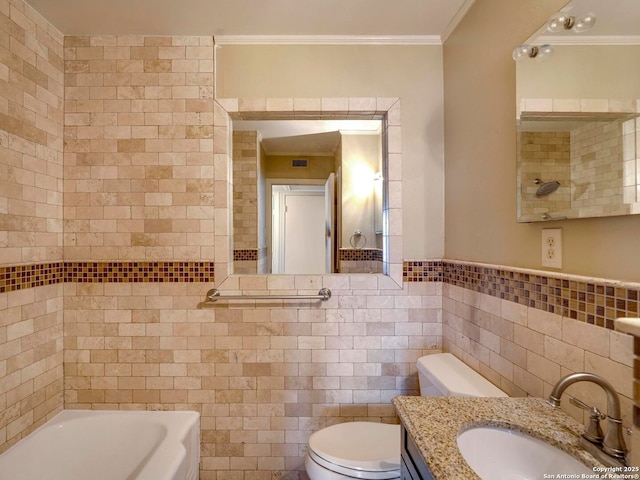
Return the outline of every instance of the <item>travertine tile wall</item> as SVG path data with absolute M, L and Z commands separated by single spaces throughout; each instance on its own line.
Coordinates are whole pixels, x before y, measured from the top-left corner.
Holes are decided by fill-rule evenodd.
M 241 249 L 258 249 L 258 243 L 258 168 L 258 133 L 254 131 L 233 131 L 233 196 L 234 250 Z
M 213 110 L 213 41 L 212 37 L 68 36 L 65 40 L 65 115 L 64 197 L 65 260 L 213 260 L 214 215 Z
M 441 283 L 405 284 L 403 289 L 384 290 L 385 277 L 354 275 L 350 276 L 244 276 L 236 279 L 239 289 L 255 291 L 274 290 L 293 293 L 300 289 L 330 287 L 334 294 L 328 302 L 232 302 L 211 308 L 197 309 L 208 284 L 65 283 L 66 304 L 65 341 L 66 408 L 193 409 L 202 412 L 202 480 L 305 478 L 303 460 L 309 434 L 327 425 L 348 420 L 396 421 L 390 399 L 399 394 L 418 394 L 415 359 L 441 346 Z
M 0 231 L 0 264 L 12 264 L 62 260 L 62 184 L 63 80 L 63 37 L 23 1 L 0 2 L 0 88 L 0 180 L 2 187 L 0 199 L 0 213 L 3 222 Z
M 20 267 L 37 262 L 54 265 L 62 259 L 62 199 L 63 59 L 63 36 L 22 0 L 1 0 L 0 5 L 0 267 L 11 265 Z M 63 373 L 62 364 L 62 284 L 45 285 L 45 281 L 25 290 L 0 289 L 0 451 L 4 450 L 62 408 Z
M 571 219 L 598 216 L 624 215 L 639 212 L 640 188 L 637 181 L 637 173 L 640 169 L 640 159 L 638 138 L 637 99 L 572 99 L 528 98 L 521 100 L 519 107 L 520 111 L 536 114 L 548 114 L 553 113 L 578 118 L 583 117 L 584 123 L 568 131 L 570 138 L 570 184 L 564 185 L 557 191 L 566 196 L 568 190 L 571 204 L 566 211 Z M 524 194 L 530 189 L 530 181 L 524 176 L 538 168 L 535 162 L 527 163 L 526 159 L 545 158 L 540 152 L 555 148 L 548 145 L 540 147 L 532 146 L 546 135 L 552 137 L 554 133 L 523 132 L 518 136 L 519 176 Z M 522 220 L 536 219 L 536 215 L 531 212 L 529 198 L 518 198 Z M 557 132 L 558 136 L 565 136 L 568 132 Z
M 339 252 L 340 264 L 340 273 L 382 273 L 382 266 L 383 250 L 376 248 L 364 248 L 360 249 L 340 248 Z
M 590 122 L 571 131 L 571 177 L 574 183 L 572 187 L 572 208 L 578 211 L 580 216 L 614 214 L 618 212 L 623 201 L 623 136 L 622 121 L 613 121 L 609 122 Z M 635 151 L 635 129 L 633 129 L 633 145 Z
M 540 218 L 540 214 L 547 213 L 556 215 L 567 215 L 572 208 L 571 199 L 571 176 L 570 153 L 571 142 L 569 132 L 520 132 L 518 138 L 518 148 L 519 162 L 518 173 L 520 181 L 521 195 L 518 196 L 521 203 L 520 208 L 520 215 L 530 218 Z M 543 197 L 534 196 L 541 185 L 535 183 L 536 178 L 546 182 L 559 181 L 561 186 L 551 195 Z
M 548 396 L 555 382 L 569 372 L 588 371 L 602 376 L 610 381 L 620 395 L 624 425 L 632 427 L 633 344 L 631 336 L 580 321 L 453 285 L 445 284 L 443 290 L 443 348 L 453 353 L 512 396 Z M 599 387 L 582 382 L 569 388 L 566 393 L 596 406 L 602 411 L 607 411 L 606 397 Z M 583 421 L 583 412 L 570 404 L 567 397 L 561 404 L 571 415 Z

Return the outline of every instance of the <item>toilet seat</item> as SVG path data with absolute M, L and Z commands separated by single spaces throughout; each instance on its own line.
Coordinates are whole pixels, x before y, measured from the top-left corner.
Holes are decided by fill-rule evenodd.
M 311 435 L 309 442 L 309 456 L 314 462 L 331 471 L 351 477 L 372 480 L 384 480 L 400 478 L 400 426 L 387 424 L 368 422 L 348 422 L 327 427 Z

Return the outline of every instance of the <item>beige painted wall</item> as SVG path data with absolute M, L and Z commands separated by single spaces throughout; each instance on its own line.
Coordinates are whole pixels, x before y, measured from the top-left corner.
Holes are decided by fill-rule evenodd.
M 444 253 L 443 182 L 442 51 L 441 46 L 224 46 L 217 51 L 217 79 L 216 92 L 218 97 L 346 97 L 353 96 L 376 97 L 400 97 L 402 113 L 403 184 L 404 222 L 404 259 L 441 258 Z
M 564 0 L 540 2 L 533 0 L 514 2 L 507 0 L 477 0 L 458 27 L 444 45 L 445 133 L 445 257 L 449 258 L 541 269 L 541 228 L 560 227 L 563 231 L 563 272 L 630 281 L 640 281 L 640 257 L 637 252 L 640 235 L 640 217 L 634 216 L 527 224 L 516 224 L 516 168 L 515 113 L 515 63 L 511 58 L 511 49 L 529 36 L 557 9 L 563 6 Z M 495 18 L 510 18 L 497 28 Z

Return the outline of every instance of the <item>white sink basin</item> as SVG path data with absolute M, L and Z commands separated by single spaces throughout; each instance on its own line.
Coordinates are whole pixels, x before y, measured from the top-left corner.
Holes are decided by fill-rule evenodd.
M 494 427 L 476 427 L 465 431 L 458 436 L 457 441 L 458 447 L 463 457 L 476 474 L 484 480 L 516 480 L 543 479 L 545 474 L 558 478 L 558 474 L 577 474 L 578 478 L 583 474 L 593 474 L 593 470 L 563 451 L 543 441 L 519 432 L 507 429 Z

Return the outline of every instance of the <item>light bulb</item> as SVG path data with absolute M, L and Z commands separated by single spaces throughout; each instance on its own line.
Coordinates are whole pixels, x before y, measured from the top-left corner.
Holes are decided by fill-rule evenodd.
M 546 44 L 539 46 L 534 46 L 526 44 L 517 46 L 512 53 L 512 58 L 516 61 L 521 61 L 522 59 L 531 58 L 540 61 L 544 60 L 551 56 L 553 52 L 553 48 L 551 44 Z
M 536 53 L 535 58 L 535 59 L 539 61 L 543 61 L 549 58 L 553 53 L 553 49 L 552 45 L 548 44 L 545 44 L 538 47 L 537 55 Z
M 512 53 L 512 58 L 516 61 L 518 61 L 529 57 L 529 53 L 530 47 L 529 45 L 524 44 L 516 47 L 514 49 Z
M 596 21 L 596 16 L 591 12 L 584 15 L 575 18 L 575 23 L 573 29 L 576 33 L 580 33 L 588 30 L 593 27 Z
M 547 30 L 554 33 L 558 33 L 567 30 L 571 30 L 576 33 L 580 33 L 588 30 L 595 24 L 596 18 L 595 14 L 590 12 L 578 17 L 571 16 L 564 12 L 558 12 L 551 16 L 547 24 Z
M 564 12 L 557 12 L 549 18 L 547 26 L 547 30 L 551 32 L 556 33 L 569 29 L 573 26 L 573 18 Z

